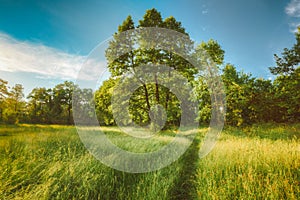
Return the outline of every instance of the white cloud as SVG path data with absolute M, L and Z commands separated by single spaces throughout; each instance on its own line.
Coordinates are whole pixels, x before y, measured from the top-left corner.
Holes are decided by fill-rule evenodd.
M 46 46 L 42 44 L 33 43 L 29 42 L 19 41 L 6 34 L 0 33 L 0 71 L 17 72 L 30 72 L 39 74 L 39 78 L 57 78 L 69 80 L 67 79 L 77 79 L 77 75 L 83 63 L 86 59 L 86 56 L 77 55 L 71 54 Z M 96 78 L 95 73 L 90 71 L 89 69 L 89 73 L 85 73 L 85 76 L 78 77 L 79 79 L 86 80 L 92 80 Z M 97 62 L 98 68 L 99 66 L 103 69 L 105 66 L 105 62 Z M 91 69 L 96 69 L 93 67 L 88 67 Z
M 300 26 L 300 22 L 296 23 L 289 23 L 290 28 L 290 32 L 294 33 L 298 32 L 298 27 Z
M 300 17 L 300 0 L 293 0 L 286 6 L 285 10 L 286 14 L 292 17 Z
M 202 7 L 202 12 L 201 10 L 202 15 L 204 15 L 208 14 L 208 9 L 206 4 L 203 4 Z
M 208 14 L 208 10 L 206 9 L 207 10 L 202 10 L 202 14 L 204 15 Z

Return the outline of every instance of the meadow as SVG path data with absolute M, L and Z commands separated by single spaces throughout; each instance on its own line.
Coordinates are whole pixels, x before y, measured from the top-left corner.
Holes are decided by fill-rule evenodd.
M 189 149 L 177 161 L 162 169 L 147 173 L 134 174 L 118 171 L 106 166 L 93 157 L 86 149 L 80 140 L 75 128 L 71 126 L 45 125 L 23 125 L 14 126 L 0 125 L 0 199 L 300 199 L 300 124 L 280 125 L 269 124 L 257 125 L 241 128 L 228 127 L 224 129 L 219 140 L 212 152 L 203 159 L 199 159 L 198 154 L 202 139 L 208 129 L 204 127 L 200 128 L 197 135 Z M 158 149 L 168 143 L 167 136 L 175 136 L 176 132 L 170 131 L 161 132 L 153 141 L 147 143 L 131 139 L 123 134 L 115 127 L 105 127 L 107 136 L 116 144 L 125 149 L 140 152 L 146 152 Z

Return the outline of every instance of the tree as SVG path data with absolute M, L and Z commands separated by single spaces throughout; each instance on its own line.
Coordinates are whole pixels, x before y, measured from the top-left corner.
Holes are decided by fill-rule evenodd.
M 202 42 L 201 44 L 197 46 L 196 51 L 196 56 L 198 56 L 202 61 L 203 59 L 203 57 L 201 57 L 201 54 L 205 53 L 209 55 L 203 55 L 205 56 L 209 56 L 209 58 L 211 58 L 214 63 L 218 66 L 222 65 L 224 61 L 224 56 L 225 52 L 221 47 L 219 43 L 218 45 L 218 42 L 212 39 L 211 39 L 206 42 Z M 200 51 L 200 56 L 199 54 Z
M 120 38 L 120 33 L 130 30 L 135 28 L 131 16 L 128 16 L 124 22 L 118 27 L 118 33 L 113 34 L 114 40 L 110 41 L 109 46 L 106 51 L 106 57 L 108 61 L 108 67 L 113 77 L 118 77 L 128 72 L 134 72 L 135 68 L 140 65 L 139 59 L 138 58 L 139 50 L 134 50 L 133 47 L 137 42 L 135 37 L 130 32 L 126 34 L 122 34 L 122 38 Z M 99 119 L 101 123 L 111 124 L 114 123 L 112 119 L 112 113 L 104 110 L 100 110 L 100 116 L 105 113 L 107 116 L 102 119 Z M 140 81 L 143 86 L 142 90 L 145 96 L 145 99 L 148 111 L 150 110 L 150 105 L 149 98 L 148 89 L 145 83 L 144 84 L 141 79 Z M 105 94 L 101 87 L 97 95 L 107 95 L 107 98 L 111 99 L 111 94 L 107 93 Z M 101 102 L 96 103 L 96 105 L 99 105 L 98 108 L 102 109 Z M 107 104 L 105 97 L 103 104 Z M 121 52 L 128 52 L 121 55 L 120 51 Z M 110 85 L 110 84 L 106 82 L 103 83 Z M 103 88 L 109 87 L 104 85 Z M 110 104 L 110 99 L 109 102 Z
M 146 48 L 145 44 L 148 42 L 150 37 L 155 42 L 157 38 L 161 41 L 163 36 L 159 33 L 152 33 L 144 32 L 137 36 L 132 32 L 127 32 L 122 34 L 122 37 L 118 34 L 135 28 L 132 20 L 130 16 L 118 27 L 118 33 L 114 34 L 114 39 L 110 43 L 108 48 L 106 51 L 106 55 L 108 62 L 108 66 L 113 78 L 118 77 L 127 73 L 132 73 L 136 79 L 141 85 L 132 95 L 130 101 L 130 112 L 134 121 L 139 124 L 147 124 L 150 120 L 149 114 L 153 105 L 160 104 L 164 107 L 168 114 L 168 120 L 171 124 L 179 119 L 178 113 L 179 105 L 173 101 L 178 101 L 167 87 L 162 87 L 158 81 L 158 73 L 154 73 L 156 69 L 160 69 L 159 65 L 166 65 L 170 66 L 169 76 L 165 78 L 171 78 L 172 70 L 175 70 L 190 80 L 193 80 L 193 76 L 197 71 L 193 66 L 180 56 L 161 48 L 159 45 L 154 45 L 150 48 Z M 172 16 L 163 20 L 160 13 L 156 9 L 147 10 L 143 18 L 139 22 L 138 28 L 149 27 L 158 27 L 171 29 L 183 33 L 188 36 L 181 24 Z M 192 48 L 192 41 L 185 43 L 169 37 L 163 38 L 165 44 L 169 44 L 181 48 L 183 53 L 187 55 L 189 54 Z M 148 77 L 153 77 L 154 84 L 146 84 L 145 80 L 137 76 L 138 66 L 146 65 L 154 70 L 144 70 Z M 125 51 L 129 52 L 121 55 L 121 54 L 121 52 Z M 122 94 L 126 93 L 124 90 Z
M 71 124 L 73 123 L 72 114 L 72 98 L 74 89 L 78 88 L 74 83 L 69 81 L 65 81 L 64 83 L 56 85 L 53 89 L 53 100 L 54 104 L 53 111 L 54 116 L 52 117 L 56 117 L 56 123 L 64 123 Z
M 217 103 L 217 94 L 221 92 L 219 90 L 222 88 L 213 87 L 214 81 L 215 83 L 214 77 L 217 75 L 213 66 L 211 68 L 210 65 L 217 65 L 219 68 L 223 64 L 224 60 L 224 56 L 225 52 L 217 42 L 217 41 L 211 39 L 206 42 L 202 42 L 196 47 L 195 51 L 192 55 L 194 59 L 202 68 L 198 76 L 194 82 L 194 90 L 196 97 L 199 102 L 199 110 L 198 119 L 200 122 L 209 123 L 211 117 L 212 107 L 211 103 Z M 212 97 L 214 101 L 210 101 Z M 217 106 L 216 104 L 212 106 Z M 206 68 L 202 67 L 206 66 Z
M 95 107 L 95 102 L 96 100 L 93 92 L 92 89 L 83 88 L 83 89 L 80 88 L 76 86 L 73 92 L 72 101 L 72 112 L 74 117 L 75 122 L 79 125 L 97 125 L 96 119 L 95 121 L 94 119 L 96 118 Z
M 96 112 L 100 125 L 115 125 L 115 123 L 112 111 L 111 99 L 112 95 L 113 89 L 116 83 L 116 80 L 111 78 L 108 80 L 104 81 L 102 85 L 95 93 L 95 104 Z
M 280 117 L 276 119 L 276 121 L 283 122 L 299 122 L 300 120 L 300 104 L 299 106 L 300 98 L 300 67 L 298 67 L 292 72 L 288 75 L 279 75 L 274 81 L 274 88 L 275 92 L 273 101 L 277 102 L 276 106 L 277 116 Z
M 182 55 L 177 55 L 177 54 L 170 51 L 164 51 L 163 54 L 162 61 L 163 59 L 163 64 L 165 64 L 170 67 L 169 70 L 168 79 L 172 78 L 170 77 L 172 70 L 175 70 L 180 73 L 190 81 L 194 80 L 194 76 L 197 72 L 197 69 L 193 66 L 188 61 L 183 58 L 182 59 Z M 186 56 L 190 56 L 189 55 L 192 50 L 193 46 L 193 41 L 191 40 L 187 42 L 187 41 L 181 42 L 183 41 L 178 40 L 177 41 L 175 37 L 171 37 L 174 35 L 169 35 L 167 39 L 166 37 L 164 42 L 169 45 L 167 46 L 173 47 L 177 46 L 176 47 L 184 51 L 181 52 Z M 188 37 L 189 37 L 188 32 L 187 34 L 185 30 L 182 26 L 181 22 L 179 22 L 172 16 L 170 16 L 163 21 L 163 27 L 169 29 L 179 32 L 186 35 Z M 175 105 L 169 100 L 175 99 L 174 95 L 170 92 L 170 90 L 166 88 L 165 92 L 166 96 L 165 101 L 165 110 L 169 110 L 168 109 L 170 105 L 168 104 Z M 172 117 L 172 114 L 168 116 Z M 174 110 L 173 108 L 169 111 Z M 174 112 L 169 112 L 172 113 Z
M 246 74 L 242 72 L 238 72 L 233 65 L 227 64 L 223 70 L 222 79 L 225 87 L 226 95 L 226 123 L 232 125 L 240 126 L 244 123 L 250 123 L 250 116 L 251 110 L 249 97 L 251 96 L 254 78 L 251 78 L 251 74 Z
M 274 88 L 272 83 L 270 80 L 266 80 L 262 78 L 256 78 L 255 80 L 251 81 L 251 85 L 248 86 L 250 91 L 249 92 L 247 98 L 248 96 L 248 108 L 250 112 L 249 119 L 249 123 L 258 123 L 267 122 L 278 121 L 277 116 L 278 118 L 278 109 L 277 107 L 278 103 L 274 100 L 275 95 Z
M 149 35 L 149 33 L 144 33 L 138 40 L 139 47 L 137 59 L 139 64 L 148 64 L 150 63 L 154 65 L 154 66 L 159 64 L 160 60 L 162 59 L 162 55 L 159 49 L 155 49 L 154 47 L 148 49 L 144 47 L 144 38 L 146 38 L 150 37 L 154 39 L 154 41 L 157 36 L 158 35 Z M 154 9 L 147 10 L 142 20 L 139 20 L 139 24 L 138 27 L 162 27 L 163 25 L 163 21 L 160 12 L 153 8 Z M 154 77 L 155 85 L 155 100 L 158 105 L 160 102 L 160 96 L 158 80 L 157 74 L 156 73 Z M 151 104 L 149 101 L 149 94 L 146 94 L 147 88 L 147 87 L 144 82 L 143 85 L 143 89 L 145 90 L 145 94 L 147 105 L 148 112 L 150 112 L 152 102 Z
M 76 111 L 76 116 L 80 123 L 89 124 L 93 123 L 91 119 L 92 119 L 95 114 L 93 110 L 95 106 L 93 99 L 94 95 L 92 89 L 81 88 L 77 85 L 69 81 L 64 81 L 66 82 L 56 85 L 53 89 L 39 88 L 34 88 L 28 96 L 29 101 L 27 107 L 29 120 L 31 123 L 62 124 L 73 124 L 73 109 L 77 110 Z M 75 100 L 73 95 L 75 92 Z
M 4 111 L 3 116 L 4 120 L 8 123 L 12 123 L 11 124 L 15 123 L 19 123 L 20 119 L 22 119 L 24 116 L 24 112 L 25 104 L 23 90 L 24 89 L 22 85 L 21 84 L 17 84 L 9 91 L 8 96 L 6 100 L 7 106 L 7 107 Z
M 300 62 L 300 27 L 298 27 L 298 29 L 297 33 L 295 33 L 296 40 L 296 44 L 290 49 L 286 48 L 283 50 L 282 57 L 280 57 L 276 54 L 274 54 L 275 59 L 276 63 L 277 66 L 269 68 L 272 74 L 277 75 L 288 75 L 294 72 L 297 66 Z
M 3 111 L 5 108 L 5 101 L 9 93 L 8 92 L 8 88 L 7 86 L 8 82 L 2 79 L 0 79 L 0 122 L 4 121 L 3 120 Z
M 211 118 L 211 109 L 212 111 L 211 104 L 211 90 L 210 92 L 205 78 L 201 76 L 199 76 L 196 80 L 194 84 L 194 91 L 196 99 L 194 100 L 199 102 L 199 111 L 197 120 L 202 123 L 208 124 Z
M 29 99 L 28 106 L 28 112 L 31 123 L 52 123 L 51 118 L 52 118 L 51 114 L 53 105 L 53 100 L 52 91 L 51 89 L 41 88 L 34 88 L 28 96 L 27 98 Z
M 108 62 L 108 67 L 113 77 L 121 75 L 135 67 L 135 53 L 133 50 L 133 46 L 135 41 L 133 40 L 132 35 L 121 35 L 124 37 L 120 38 L 118 34 L 131 29 L 134 29 L 134 24 L 130 15 L 124 21 L 118 28 L 118 32 L 113 35 L 113 40 L 109 42 L 109 46 L 106 50 L 105 54 Z M 125 54 L 120 55 L 122 51 L 123 52 L 127 50 L 132 50 Z
M 272 74 L 277 75 L 276 79 L 274 81 L 274 90 L 275 88 L 274 100 L 277 102 L 276 109 L 278 111 L 277 116 L 281 116 L 275 120 L 278 121 L 284 122 L 289 121 L 295 122 L 296 121 L 300 121 L 300 110 L 299 106 L 300 98 L 300 67 L 298 66 L 300 62 L 300 27 L 298 27 L 298 31 L 295 35 L 296 39 L 296 42 L 291 49 L 286 48 L 283 50 L 282 57 L 280 57 L 276 54 L 274 55 L 277 66 L 269 68 Z

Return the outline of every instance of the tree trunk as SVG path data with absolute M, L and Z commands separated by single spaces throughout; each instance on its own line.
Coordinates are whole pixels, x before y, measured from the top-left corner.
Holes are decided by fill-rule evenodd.
M 159 89 L 157 77 L 157 74 L 155 74 L 155 82 L 156 96 L 156 100 L 159 105 L 160 100 L 159 93 Z
M 69 105 L 68 110 L 68 123 L 70 126 L 71 122 L 71 107 Z
M 143 84 L 144 89 L 145 93 L 146 102 L 148 111 L 149 113 L 151 106 L 150 108 L 149 97 L 148 91 L 146 85 L 147 84 Z
M 168 108 L 168 103 L 170 99 L 170 90 L 171 89 L 167 88 L 165 107 L 166 113 Z M 170 81 L 171 73 L 171 67 L 174 67 L 172 66 L 169 67 L 168 76 L 169 80 L 168 81 Z M 169 58 L 171 62 L 172 59 L 172 53 L 170 53 Z M 168 88 L 169 86 L 169 82 L 168 83 Z

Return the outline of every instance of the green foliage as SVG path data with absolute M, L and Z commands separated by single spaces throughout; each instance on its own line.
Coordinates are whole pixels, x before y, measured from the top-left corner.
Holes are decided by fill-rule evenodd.
M 288 75 L 281 75 L 277 77 L 274 81 L 274 101 L 276 102 L 274 106 L 277 112 L 277 114 L 280 118 L 276 121 L 283 122 L 295 122 L 300 121 L 300 103 L 299 105 L 300 99 L 300 67 L 298 67 L 292 72 Z
M 28 111 L 29 109 L 29 119 L 30 117 L 32 123 L 51 123 L 51 115 L 54 103 L 52 93 L 52 89 L 40 88 L 34 88 L 28 96 L 29 101 L 28 105 L 29 105 Z
M 133 35 L 129 33 L 123 34 L 121 39 L 117 32 L 106 51 L 106 57 L 108 61 L 108 67 L 111 73 L 112 77 L 118 77 L 127 73 L 128 72 L 135 74 L 138 67 L 142 65 L 153 65 L 153 67 L 166 64 L 171 67 L 168 78 L 171 78 L 171 69 L 175 70 L 190 80 L 193 80 L 196 71 L 193 66 L 180 56 L 155 46 L 149 49 L 144 49 L 145 38 L 149 38 L 149 35 L 143 35 L 137 38 Z M 153 79 L 154 84 L 146 84 L 141 78 L 139 81 L 141 85 L 132 95 L 130 101 L 130 112 L 134 122 L 143 125 L 147 125 L 150 121 L 149 113 L 152 107 L 157 104 L 161 104 L 167 112 L 167 124 L 178 124 L 180 115 L 178 115 L 179 111 L 178 102 L 174 96 L 167 87 L 161 86 L 158 82 L 158 76 L 154 74 Z M 171 29 L 188 35 L 185 31 L 180 22 L 176 21 L 174 17 L 169 17 L 163 20 L 160 13 L 156 9 L 146 10 L 146 13 L 140 21 L 138 27 L 162 27 Z M 183 49 L 183 53 L 188 54 L 192 48 L 192 41 L 188 44 L 180 42 L 174 43 L 174 39 L 170 38 L 164 38 L 166 44 L 175 45 Z M 130 16 L 118 27 L 118 33 L 135 28 Z M 107 118 L 111 119 L 109 112 L 100 112 L 98 113 L 108 114 Z M 103 95 L 106 86 L 102 86 L 100 89 Z M 155 37 L 162 37 L 154 34 L 150 36 L 155 40 Z M 108 122 L 105 124 L 112 124 L 111 120 L 107 120 L 101 119 Z M 122 55 L 118 54 L 125 51 L 129 52 Z M 107 106 L 107 101 L 105 97 L 103 101 Z M 126 95 L 125 87 L 122 93 Z M 101 104 L 99 99 L 97 104 Z M 119 105 L 123 105 L 121 101 Z
M 8 93 L 8 88 L 7 86 L 8 82 L 4 80 L 0 79 L 0 123 L 3 122 L 3 113 L 6 106 L 6 102 L 5 101 L 7 97 Z
M 159 12 L 154 8 L 151 9 L 146 11 L 145 15 L 144 15 L 142 20 L 139 21 L 139 27 L 162 27 L 163 23 L 161 15 L 161 13 Z
M 28 102 L 24 102 L 23 86 L 17 83 L 11 90 L 5 85 L 8 83 L 0 78 L 1 87 L 0 96 L 0 123 L 13 124 L 23 123 L 46 124 L 73 124 L 73 108 L 77 109 L 77 117 L 83 118 L 86 124 L 90 123 L 92 118 L 95 114 L 93 109 L 94 107 L 94 94 L 92 89 L 82 89 L 77 85 L 72 82 L 68 81 L 57 85 L 53 88 L 34 88 L 27 97 Z M 72 98 L 75 91 L 77 99 Z
M 249 114 L 248 123 L 257 123 L 268 122 L 277 121 L 276 117 L 279 117 L 275 108 L 276 102 L 274 102 L 274 87 L 271 81 L 260 78 L 258 78 L 253 81 L 249 88 L 250 91 L 248 97 L 249 109 L 250 113 Z
M 298 31 L 295 35 L 296 38 L 296 42 L 291 49 L 285 48 L 283 51 L 281 58 L 275 54 L 275 58 L 277 66 L 275 67 L 270 67 L 270 72 L 277 76 L 274 82 L 274 100 L 276 103 L 273 109 L 277 111 L 277 116 L 279 116 L 275 121 L 286 122 L 294 122 L 300 120 L 300 109 L 299 105 L 300 99 L 300 68 L 298 65 L 300 62 L 300 27 L 298 27 Z
M 91 89 L 75 87 L 75 90 L 73 91 L 72 106 L 72 112 L 78 121 L 75 121 L 81 125 L 98 125 L 98 123 L 95 119 L 96 119 L 95 106 L 95 100 L 94 93 Z
M 202 42 L 196 49 L 196 53 L 200 51 L 201 53 L 204 52 L 212 59 L 214 63 L 218 65 L 222 65 L 224 60 L 224 56 L 225 52 L 217 42 L 217 41 L 210 39 L 210 40 L 206 42 Z
M 25 109 L 25 104 L 23 90 L 24 89 L 22 85 L 21 84 L 17 84 L 14 86 L 8 91 L 8 89 L 6 86 L 7 82 L 3 80 L 2 89 L 2 96 L 0 100 L 0 106 L 1 114 L 0 123 L 2 120 L 2 122 L 10 124 L 17 124 L 24 119 L 26 114 Z
M 115 125 L 115 123 L 112 111 L 111 98 L 112 97 L 113 89 L 117 81 L 116 79 L 112 79 L 111 77 L 111 79 L 104 81 L 102 85 L 95 93 L 95 104 L 96 112 L 100 125 Z
M 71 124 L 73 123 L 72 116 L 72 101 L 73 91 L 79 86 L 75 86 L 73 82 L 65 81 L 64 83 L 56 85 L 53 89 L 53 93 L 54 109 L 56 113 L 53 113 L 56 115 L 54 120 L 58 122 L 55 123 L 60 123 Z M 62 119 L 66 119 L 66 121 L 61 121 Z
M 8 82 L 4 80 L 0 79 L 0 101 L 3 101 L 6 97 L 8 94 L 8 90 L 7 86 Z
M 74 90 L 79 88 L 74 83 L 69 81 L 64 81 L 66 82 L 56 85 L 53 89 L 39 88 L 34 88 L 28 96 L 29 101 L 28 104 L 28 117 L 29 117 L 28 121 L 32 123 L 40 123 L 53 124 L 51 123 L 60 124 L 73 124 L 72 111 L 72 97 Z
M 118 27 L 118 32 L 121 32 L 126 31 L 132 29 L 134 29 L 134 23 L 130 15 L 129 15 L 123 23 L 123 24 Z
M 294 72 L 295 70 L 298 66 L 297 66 L 300 62 L 300 27 L 298 27 L 298 31 L 295 35 L 296 39 L 296 42 L 291 49 L 286 48 L 283 50 L 282 57 L 277 56 L 279 55 L 274 54 L 275 59 L 277 67 L 271 67 L 269 68 L 272 74 L 276 75 L 280 74 L 281 75 L 288 75 Z
M 199 101 L 199 112 L 197 120 L 198 120 L 202 123 L 208 124 L 211 118 L 211 94 L 208 88 L 207 82 L 206 81 L 204 77 L 199 76 L 197 80 L 195 81 L 194 86 L 194 91 L 196 99 L 194 99 Z
M 246 123 L 250 121 L 250 114 L 251 110 L 250 99 L 249 97 L 252 91 L 252 86 L 254 79 L 249 77 L 250 75 L 242 73 L 237 72 L 235 67 L 231 65 L 226 65 L 223 71 L 222 77 L 224 84 L 226 92 L 226 122 L 231 125 L 239 126 L 246 122 Z

